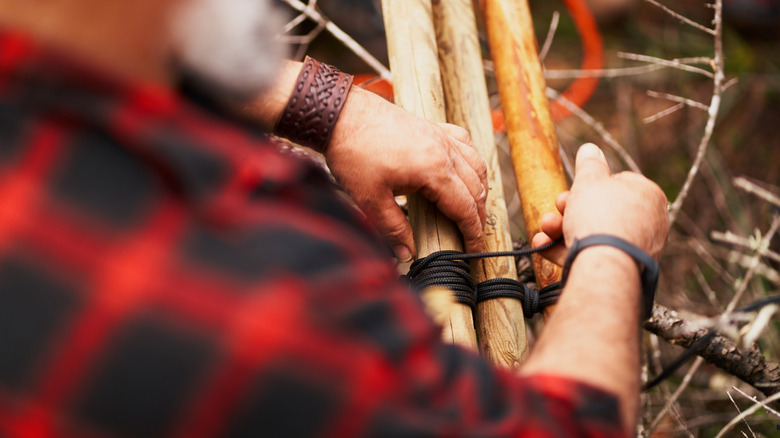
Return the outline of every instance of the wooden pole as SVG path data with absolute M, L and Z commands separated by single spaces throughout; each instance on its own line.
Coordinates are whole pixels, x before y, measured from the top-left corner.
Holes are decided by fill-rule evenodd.
M 504 112 L 508 138 L 520 196 L 527 236 L 530 240 L 541 228 L 541 218 L 545 213 L 556 211 L 554 201 L 557 195 L 568 188 L 558 149 L 558 144 L 546 94 L 546 86 L 538 56 L 537 45 L 527 0 L 482 0 L 490 48 L 495 68 L 495 72 L 502 107 Z M 560 279 L 560 268 L 535 254 L 534 265 L 537 282 L 540 288 Z
M 468 130 L 474 145 L 487 164 L 489 189 L 486 206 L 487 221 L 484 231 L 487 252 L 512 250 L 507 210 L 504 198 L 501 175 L 493 133 L 488 96 L 472 0 L 433 0 L 433 12 L 448 121 Z M 521 301 L 510 298 L 499 298 L 479 303 L 477 307 L 476 322 L 479 350 L 493 365 L 516 369 L 528 353 L 528 347 Z M 512 257 L 481 259 L 472 263 L 472 274 L 477 282 L 499 277 L 517 279 L 516 266 Z
M 446 118 L 430 0 L 384 0 L 382 3 L 391 71 L 393 79 L 395 103 L 416 115 L 435 122 L 445 122 Z M 413 228 L 418 257 L 422 257 L 439 250 L 463 250 L 462 239 L 455 225 L 421 196 L 412 195 L 408 197 L 410 222 Z M 476 351 L 476 337 L 471 309 L 464 304 L 453 304 L 449 311 L 449 323 L 443 325 L 443 339 Z

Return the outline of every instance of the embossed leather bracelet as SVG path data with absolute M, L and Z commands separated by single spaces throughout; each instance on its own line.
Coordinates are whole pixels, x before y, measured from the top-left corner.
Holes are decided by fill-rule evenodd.
M 334 127 L 343 108 L 353 80 L 352 76 L 341 72 L 334 67 L 315 60 L 307 56 L 298 77 L 291 96 L 277 125 L 274 133 L 300 145 L 310 147 L 323 153 L 332 135 Z

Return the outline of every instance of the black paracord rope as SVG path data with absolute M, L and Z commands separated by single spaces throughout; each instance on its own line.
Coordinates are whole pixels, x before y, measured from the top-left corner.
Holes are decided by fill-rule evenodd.
M 547 250 L 562 242 L 562 238 L 537 248 L 521 250 L 464 254 L 458 251 L 441 251 L 435 252 L 412 263 L 408 273 L 404 278 L 420 291 L 432 286 L 443 286 L 452 290 L 456 301 L 468 305 L 473 309 L 477 303 L 489 299 L 503 297 L 518 298 L 523 304 L 524 315 L 528 317 L 555 303 L 560 295 L 561 283 L 555 283 L 539 290 L 524 285 L 516 280 L 503 278 L 492 279 L 476 284 L 471 277 L 468 260 L 493 257 L 516 257 L 529 255 Z
M 410 267 L 409 273 L 405 276 L 419 291 L 434 286 L 443 286 L 452 290 L 456 301 L 474 308 L 476 303 L 475 290 L 476 286 L 470 274 L 470 267 L 464 260 L 452 259 L 454 257 L 461 257 L 465 254 L 458 251 L 439 251 L 428 256 L 417 260 Z
M 527 286 L 514 279 L 498 278 L 475 284 L 470 275 L 470 268 L 466 261 L 479 258 L 512 256 L 519 257 L 545 251 L 562 242 L 562 238 L 534 249 L 509 251 L 465 254 L 458 251 L 437 251 L 412 263 L 408 275 L 402 276 L 420 291 L 432 286 L 444 286 L 453 290 L 456 301 L 468 305 L 473 309 L 477 303 L 491 299 L 504 297 L 515 298 L 523 302 L 523 314 L 528 317 L 557 302 L 562 290 L 563 284 L 559 281 L 539 290 Z M 695 342 L 682 354 L 651 381 L 642 386 L 642 391 L 648 391 L 670 376 L 688 360 L 708 345 L 711 340 L 717 336 L 717 331 L 711 330 Z M 757 310 L 767 305 L 780 302 L 780 295 L 768 297 L 750 304 L 734 313 L 745 313 Z
M 556 303 L 561 294 L 562 286 L 561 282 L 555 282 L 539 290 L 521 283 L 516 280 L 504 278 L 495 278 L 477 284 L 477 303 L 496 298 L 515 298 L 519 300 L 523 303 L 523 313 L 527 318 L 539 312 L 545 308 Z

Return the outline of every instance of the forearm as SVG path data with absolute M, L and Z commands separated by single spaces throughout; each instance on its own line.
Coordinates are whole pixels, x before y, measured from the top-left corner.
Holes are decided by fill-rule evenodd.
M 525 375 L 540 373 L 569 377 L 603 389 L 616 395 L 621 402 L 621 417 L 628 432 L 635 424 L 639 383 L 639 345 L 640 335 L 639 324 L 640 288 L 639 272 L 636 264 L 630 257 L 618 249 L 607 247 L 592 247 L 580 253 L 572 267 L 566 287 L 556 310 L 546 325 L 545 329 L 530 358 L 521 371 Z
M 267 90 L 262 94 L 241 108 L 241 112 L 248 117 L 270 131 L 276 126 L 291 95 L 302 66 L 302 62 L 290 61 L 284 61 L 279 71 L 275 83 Z

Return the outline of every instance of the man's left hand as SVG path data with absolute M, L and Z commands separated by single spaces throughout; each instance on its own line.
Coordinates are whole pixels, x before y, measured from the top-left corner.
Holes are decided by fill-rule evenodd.
M 430 201 L 436 204 L 440 211 L 455 222 L 463 235 L 465 250 L 469 252 L 483 251 L 483 230 L 485 219 L 485 202 L 488 190 L 486 164 L 473 147 L 467 131 L 455 125 L 435 123 L 419 118 L 367 91 L 353 87 L 325 152 L 326 161 L 334 176 L 393 247 L 398 258 L 404 261 L 409 260 L 416 253 L 410 225 L 393 196 L 419 192 Z

